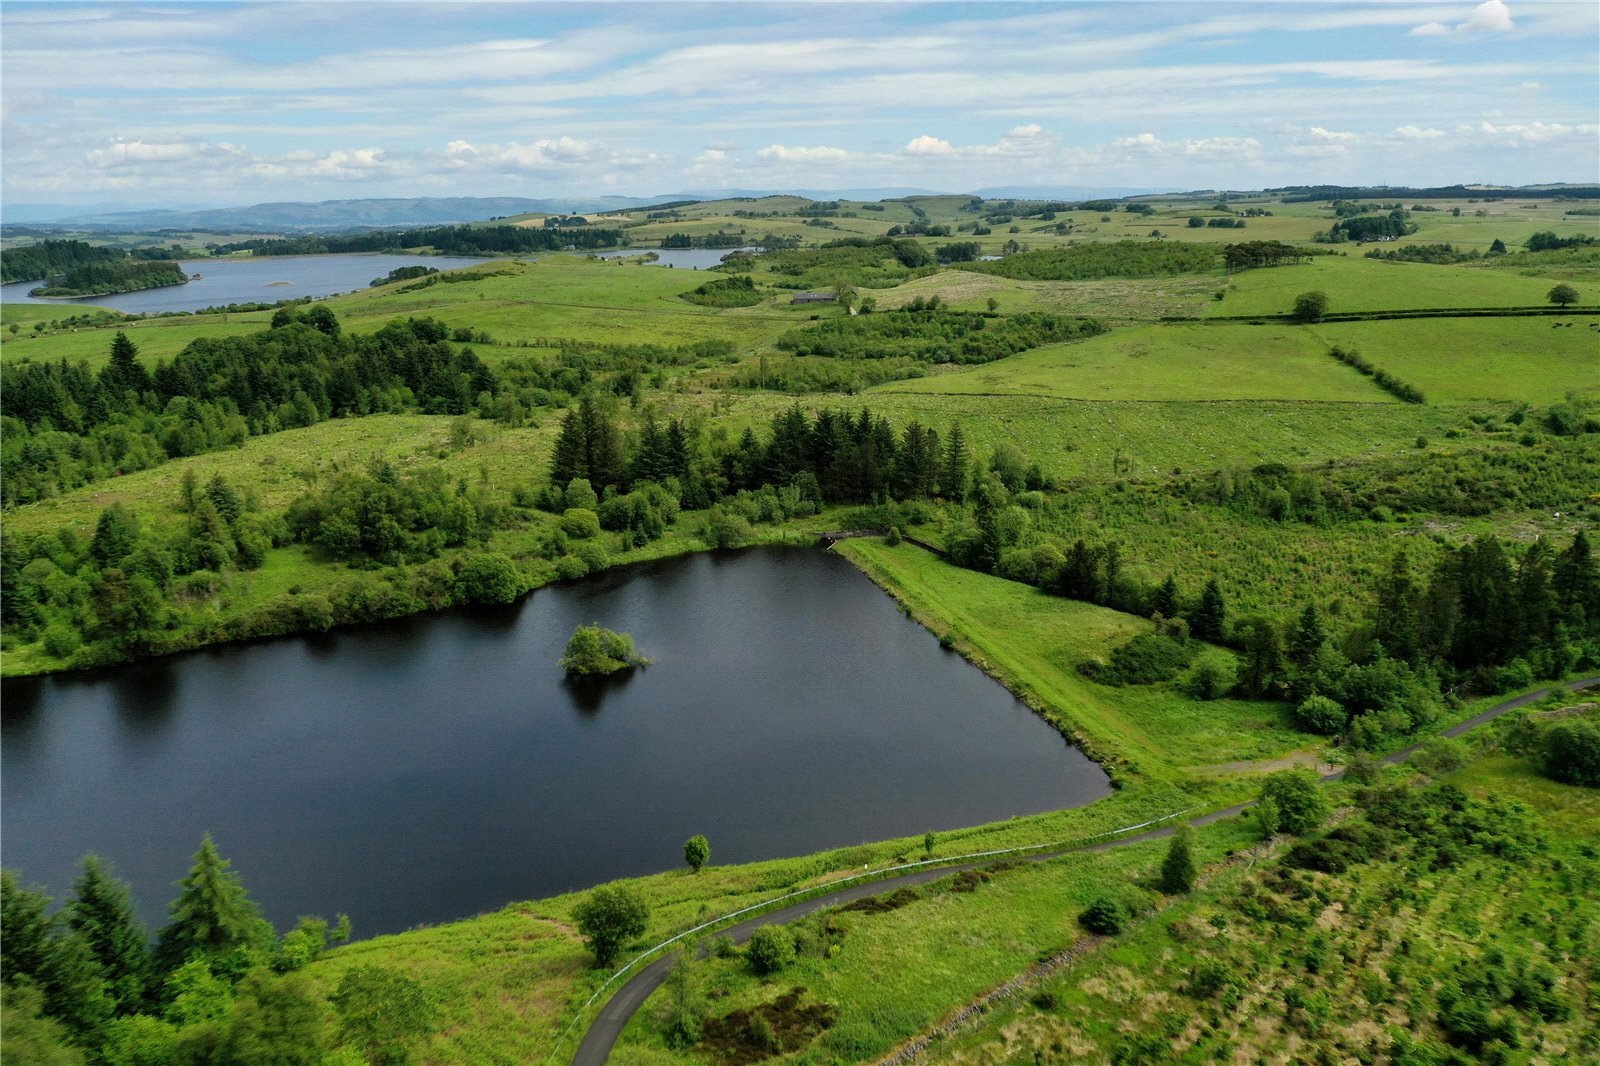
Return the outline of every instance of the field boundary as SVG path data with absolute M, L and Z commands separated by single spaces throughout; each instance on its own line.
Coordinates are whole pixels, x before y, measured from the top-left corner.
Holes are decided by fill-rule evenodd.
M 1559 308 L 1538 306 L 1487 308 L 1427 308 L 1358 312 L 1328 312 L 1312 324 L 1410 319 L 1473 317 L 1534 317 L 1600 315 L 1600 306 L 1586 305 Z M 1293 314 L 1275 314 L 1195 317 L 1191 316 L 1163 316 L 1156 321 L 1166 324 L 1301 324 Z

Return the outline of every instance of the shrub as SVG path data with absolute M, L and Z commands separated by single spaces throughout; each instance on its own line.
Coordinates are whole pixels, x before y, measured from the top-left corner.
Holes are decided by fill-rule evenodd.
M 1435 775 L 1449 772 L 1465 765 L 1469 758 L 1468 748 L 1460 741 L 1445 737 L 1439 737 L 1426 742 L 1410 759 L 1411 764 L 1424 773 Z
M 1185 686 L 1188 693 L 1194 698 L 1207 701 L 1222 698 L 1233 688 L 1235 681 L 1233 673 L 1226 665 L 1212 658 L 1204 658 L 1193 666 L 1186 679 Z
M 45 629 L 42 638 L 43 648 L 46 653 L 56 658 L 66 658 L 75 652 L 81 644 L 81 638 L 77 630 L 66 622 L 53 622 Z
M 1078 923 L 1089 932 L 1104 935 L 1115 935 L 1123 931 L 1130 921 L 1130 916 L 1122 903 L 1110 896 L 1101 896 L 1091 903 L 1078 917 Z
M 1349 716 L 1344 707 L 1329 697 L 1313 693 L 1293 709 L 1294 724 L 1303 731 L 1329 736 L 1341 734 L 1348 724 Z
M 1317 775 L 1309 769 L 1294 769 L 1277 772 L 1267 778 L 1262 791 L 1263 802 L 1270 798 L 1278 811 L 1279 827 L 1282 831 L 1300 835 L 1315 829 L 1328 816 L 1329 806 L 1319 787 Z
M 1196 867 L 1192 852 L 1192 832 L 1188 825 L 1183 825 L 1175 832 L 1162 866 L 1158 886 L 1162 892 L 1172 895 L 1187 893 L 1192 888 L 1196 874 Z
M 1141 634 L 1112 650 L 1108 664 L 1086 663 L 1079 670 L 1104 685 L 1122 685 L 1152 684 L 1173 680 L 1201 649 L 1197 645 L 1160 634 Z
M 763 926 L 755 931 L 746 950 L 746 955 L 752 967 L 758 974 L 767 975 L 777 973 L 794 962 L 796 955 L 794 935 L 784 926 Z
M 612 964 L 620 948 L 629 941 L 643 934 L 648 921 L 648 907 L 641 896 L 633 890 L 622 886 L 603 886 L 590 893 L 589 897 L 577 905 L 572 912 L 578 928 L 595 957 L 597 965 L 606 969 Z
M 1558 781 L 1588 787 L 1600 787 L 1600 729 L 1590 722 L 1576 720 L 1557 723 L 1547 731 L 1544 738 L 1543 769 L 1546 775 Z
M 589 573 L 589 567 L 582 558 L 572 554 L 565 554 L 554 560 L 558 579 L 569 580 L 583 577 Z
M 711 851 L 707 838 L 703 835 L 695 835 L 686 841 L 684 849 L 685 861 L 695 873 L 698 873 L 709 859 Z
M 1326 316 L 1329 306 L 1329 300 L 1326 293 L 1319 291 L 1308 291 L 1297 296 L 1293 304 L 1292 317 L 1297 321 L 1303 323 L 1318 323 Z
M 455 578 L 455 590 L 458 601 L 475 604 L 502 604 L 512 602 L 519 593 L 521 584 L 520 573 L 515 563 L 503 553 L 487 552 L 470 556 L 463 561 Z
M 570 538 L 583 539 L 598 536 L 601 530 L 599 518 L 596 512 L 587 508 L 577 507 L 569 507 L 564 511 L 560 524 L 561 531 Z

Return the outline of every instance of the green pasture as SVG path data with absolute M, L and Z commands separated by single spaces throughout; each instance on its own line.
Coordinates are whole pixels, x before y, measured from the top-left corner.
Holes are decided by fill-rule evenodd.
M 1282 462 L 1299 465 L 1349 458 L 1371 458 L 1412 453 L 1417 436 L 1436 437 L 1464 421 L 1459 411 L 1410 404 L 1289 401 L 1085 401 L 1013 394 L 991 395 L 896 391 L 889 385 L 850 396 L 798 397 L 770 394 L 669 394 L 672 408 L 706 407 L 726 413 L 734 433 L 745 425 L 768 426 L 773 415 L 794 405 L 856 411 L 865 407 L 901 426 L 914 420 L 944 430 L 958 420 L 977 454 L 987 455 L 998 443 L 1011 443 L 1041 464 L 1048 475 L 1072 478 L 1160 477 L 1177 470 L 1191 471 Z
M 1232 275 L 1225 299 L 1211 304 L 1211 314 L 1224 316 L 1289 314 L 1297 294 L 1320 290 L 1329 296 L 1329 312 L 1379 311 L 1424 308 L 1453 308 L 1549 306 L 1547 295 L 1555 281 L 1550 278 L 1523 278 L 1507 271 L 1489 271 L 1468 267 L 1369 260 L 1352 247 L 1348 256 L 1319 256 L 1305 263 L 1246 271 Z M 1600 297 L 1591 285 L 1588 299 Z
M 1321 324 L 1303 328 L 1323 350 L 1332 345 L 1356 349 L 1371 362 L 1422 391 L 1430 404 L 1510 400 L 1542 405 L 1559 401 L 1570 391 L 1600 397 L 1600 314 L 1553 317 L 1493 318 L 1443 318 Z
M 985 365 L 882 386 L 885 392 L 1006 395 L 1010 394 L 1089 400 L 1208 401 L 1217 400 L 1292 400 L 1383 404 L 1396 401 L 1365 378 L 1327 355 L 1327 346 L 1305 328 L 1289 325 L 1231 325 L 1165 324 L 1119 331 L 1078 343 L 1053 345 Z
M 911 280 L 892 289 L 871 291 L 879 310 L 892 310 L 919 298 L 937 296 L 955 310 L 986 311 L 989 299 L 995 299 L 998 313 L 1011 314 L 1034 310 L 1101 318 L 1110 321 L 1151 321 L 1162 317 L 1197 316 L 1204 314 L 1222 280 L 1212 276 L 1184 276 L 1161 278 L 1112 278 L 1089 281 L 1059 282 L 1019 280 L 962 270 L 949 270 Z

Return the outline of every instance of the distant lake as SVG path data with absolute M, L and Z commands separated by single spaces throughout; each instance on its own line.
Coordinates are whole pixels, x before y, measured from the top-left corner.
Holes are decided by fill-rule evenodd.
M 652 265 L 682 269 L 710 269 L 719 265 L 724 257 L 739 252 L 751 252 L 754 248 L 714 249 L 666 249 L 631 248 L 627 249 L 603 251 L 592 253 L 601 258 L 628 258 L 641 256 L 653 252 L 659 257 Z
M 300 297 L 322 297 L 361 289 L 399 267 L 419 265 L 445 270 L 474 265 L 485 261 L 480 258 L 379 254 L 328 255 L 185 260 L 179 263 L 187 275 L 201 274 L 186 284 L 101 297 L 40 300 L 27 295 L 30 289 L 39 287 L 40 281 L 18 282 L 0 287 L 0 302 L 103 306 L 127 313 L 157 314 L 170 311 L 191 311 L 237 303 L 268 303 Z M 77 313 L 64 306 L 63 315 Z
M 544 588 L 508 608 L 453 611 L 314 636 L 232 645 L 87 673 L 3 682 L 0 757 L 4 865 L 64 896 L 81 854 L 95 850 L 131 881 L 147 922 L 156 925 L 207 829 L 281 930 L 301 914 L 350 913 L 360 937 L 435 923 L 624 876 L 681 867 L 684 839 L 707 834 L 715 863 L 737 863 L 965 826 L 1088 803 L 1110 792 L 1107 775 L 1007 690 L 937 641 L 845 559 L 817 548 L 767 548 L 679 557 Z M 593 621 L 630 632 L 653 665 L 610 683 L 571 684 L 556 665 L 573 627 Z

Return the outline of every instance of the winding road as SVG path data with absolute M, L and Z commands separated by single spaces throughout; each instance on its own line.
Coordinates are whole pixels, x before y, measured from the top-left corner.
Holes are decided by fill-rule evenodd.
M 584 1036 L 572 1060 L 575 1066 L 604 1066 L 617 1040 L 637 1010 L 665 981 L 676 960 L 668 953 L 641 969 L 606 1002 Z M 963 871 L 991 865 L 993 857 L 977 861 L 922 869 L 906 874 L 858 884 L 753 917 L 718 932 L 738 943 L 745 943 L 760 926 L 786 924 L 823 909 L 925 883 Z M 1445 730 L 1443 736 L 1456 737 L 1506 713 L 1539 701 L 1552 691 L 1546 688 L 1499 703 Z M 1024 861 L 1044 862 L 1077 852 L 1098 852 L 1136 842 L 1162 838 L 1176 831 L 1173 824 L 1114 840 L 1077 846 L 1024 857 Z M 1251 801 L 1216 810 L 1188 820 L 1189 825 L 1200 826 L 1235 816 L 1255 804 Z M 1385 757 L 1387 763 L 1401 763 L 1422 746 L 1417 743 Z M 1574 691 L 1600 685 L 1600 675 L 1567 683 L 1565 687 Z M 1341 770 L 1324 776 L 1324 780 L 1338 780 L 1345 772 Z

